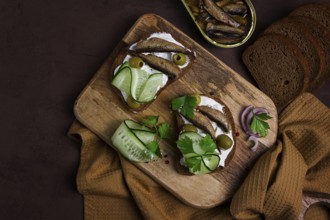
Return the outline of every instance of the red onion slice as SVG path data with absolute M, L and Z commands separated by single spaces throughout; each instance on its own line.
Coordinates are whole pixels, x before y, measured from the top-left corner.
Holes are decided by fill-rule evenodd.
M 263 113 L 269 114 L 269 111 L 266 109 L 262 107 L 259 107 L 247 106 L 243 111 L 240 118 L 242 127 L 243 129 L 248 135 L 260 138 L 261 137 L 260 135 L 253 132 L 250 127 L 252 120 L 254 115 L 257 115 Z
M 262 107 L 254 107 L 250 105 L 250 106 L 245 107 L 241 114 L 240 120 L 242 127 L 242 128 L 246 133 L 250 137 L 246 140 L 251 141 L 254 143 L 252 147 L 250 147 L 251 150 L 255 152 L 257 150 L 258 144 L 258 138 L 262 137 L 258 134 L 253 132 L 250 127 L 252 120 L 254 115 L 257 115 L 262 113 L 269 114 L 269 111 L 266 109 Z
M 249 105 L 251 106 L 247 106 L 243 111 L 241 115 L 240 120 L 243 130 L 247 133 L 248 133 L 248 130 L 246 124 L 246 117 L 250 112 L 253 108 L 253 106 Z
M 254 142 L 254 145 L 251 147 L 250 148 L 254 153 L 257 149 L 258 145 L 259 141 L 258 143 L 258 138 L 254 136 L 250 136 L 248 139 L 248 141 L 250 141 Z

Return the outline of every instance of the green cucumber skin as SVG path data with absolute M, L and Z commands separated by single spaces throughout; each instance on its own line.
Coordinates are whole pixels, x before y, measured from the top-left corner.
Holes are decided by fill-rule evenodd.
M 129 119 L 125 120 L 126 125 L 131 129 L 136 130 L 147 131 L 151 132 L 155 132 L 155 131 L 149 128 L 134 121 Z
M 117 129 L 113 135 L 111 139 L 112 142 L 114 147 L 126 158 L 131 161 L 136 162 L 147 162 L 153 160 L 158 159 L 158 156 L 154 154 L 151 154 L 145 146 L 129 128 L 125 122 L 125 120 Z
M 128 61 L 125 61 L 119 68 L 117 72 L 118 73 L 121 69 L 125 67 L 129 67 L 129 65 Z
M 139 140 L 146 145 L 147 144 L 155 140 L 156 140 L 156 133 L 147 131 L 139 130 L 132 130 L 132 131 Z

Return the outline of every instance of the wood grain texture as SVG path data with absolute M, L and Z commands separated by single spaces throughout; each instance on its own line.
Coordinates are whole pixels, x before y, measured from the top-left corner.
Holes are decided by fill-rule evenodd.
M 183 33 L 161 17 L 153 14 L 146 14 L 139 18 L 101 67 L 77 99 L 74 108 L 76 118 L 111 146 L 111 136 L 122 121 L 130 118 L 136 120 L 148 115 L 159 115 L 161 121 L 169 121 L 174 128 L 176 121 L 169 107 L 171 100 L 178 96 L 194 93 L 212 95 L 222 100 L 230 109 L 234 118 L 236 129 L 240 134 L 237 138 L 236 152 L 230 164 L 220 171 L 215 173 L 197 176 L 186 176 L 178 174 L 175 169 L 175 162 L 181 156 L 175 145 L 175 140 L 162 141 L 160 145 L 162 152 L 168 156 L 155 162 L 134 164 L 153 178 L 185 203 L 200 208 L 208 208 L 213 207 L 229 199 L 238 187 L 256 158 L 274 144 L 277 133 L 277 112 L 272 100 L 219 60 Z M 168 32 L 178 41 L 196 52 L 196 59 L 191 68 L 184 76 L 164 89 L 154 102 L 143 112 L 134 114 L 128 110 L 111 86 L 111 76 L 115 67 L 112 64 L 117 55 L 122 49 L 135 42 L 144 38 L 154 32 Z M 239 121 L 239 116 L 243 108 L 248 105 L 261 106 L 267 108 L 273 118 L 270 122 L 270 132 L 266 138 L 261 138 L 257 152 L 253 152 L 248 148 L 253 144 L 246 141 L 247 137 L 241 129 Z M 165 160 L 169 161 L 168 165 Z

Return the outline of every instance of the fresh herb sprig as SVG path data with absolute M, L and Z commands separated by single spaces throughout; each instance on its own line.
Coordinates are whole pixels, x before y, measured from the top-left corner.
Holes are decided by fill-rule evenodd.
M 200 169 L 203 158 L 209 156 L 213 154 L 217 148 L 215 143 L 211 137 L 208 133 L 205 137 L 204 137 L 197 143 L 199 146 L 204 152 L 202 155 L 195 152 L 193 146 L 193 140 L 187 136 L 181 139 L 180 139 L 176 142 L 179 149 L 184 156 L 185 158 L 185 162 L 191 172 L 196 172 L 200 171 Z M 186 158 L 185 155 L 190 155 L 190 156 Z
M 183 96 L 173 99 L 171 103 L 172 110 L 179 111 L 184 116 L 190 119 L 194 118 L 194 108 L 198 105 L 198 101 L 196 96 L 190 95 L 186 95 L 188 96 Z
M 142 120 L 142 124 L 146 126 L 155 130 L 158 136 L 162 139 L 167 139 L 171 138 L 172 133 L 170 125 L 166 122 L 160 123 L 160 124 L 158 123 L 159 119 L 159 116 L 148 116 Z
M 216 145 L 215 143 L 209 134 L 206 135 L 206 136 L 201 139 L 198 143 L 200 147 L 205 153 L 205 154 L 210 153 L 214 153 L 214 152 L 216 149 Z M 187 136 L 181 139 L 180 139 L 176 142 L 180 151 L 183 153 L 181 154 L 195 153 L 194 149 L 193 148 L 193 143 L 192 139 Z
M 161 154 L 160 155 L 159 143 L 160 139 L 168 139 L 171 137 L 172 133 L 172 131 L 170 125 L 166 122 L 164 122 L 160 124 L 158 123 L 159 117 L 160 116 L 148 116 L 142 119 L 142 124 L 150 128 L 155 130 L 157 134 L 157 139 L 150 142 L 146 144 L 146 148 L 153 153 L 154 153 L 160 156 Z
M 269 124 L 265 121 L 272 118 L 273 117 L 271 117 L 265 113 L 255 114 L 253 112 L 253 118 L 250 127 L 251 129 L 254 133 L 258 134 L 263 137 L 266 137 L 268 133 L 269 128 L 270 130 Z

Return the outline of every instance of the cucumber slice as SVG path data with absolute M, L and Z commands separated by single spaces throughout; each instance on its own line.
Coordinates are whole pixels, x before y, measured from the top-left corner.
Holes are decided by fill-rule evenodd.
M 164 78 L 164 74 L 162 73 L 155 73 L 150 76 L 143 87 L 143 88 L 139 96 L 137 101 L 142 102 L 148 102 L 152 101 L 155 97 L 158 91 L 163 87 L 164 87 L 167 82 L 167 80 L 163 80 Z
M 130 119 L 126 120 L 125 121 L 126 124 L 130 129 L 135 130 L 140 130 L 144 131 L 155 132 L 155 131 L 147 127 L 136 122 L 132 120 L 128 120 Z
M 202 157 L 200 165 L 200 169 L 197 174 L 204 174 L 209 173 L 213 170 L 208 169 L 208 168 L 204 162 L 203 157 Z
M 199 156 L 192 157 L 184 160 L 188 166 L 189 172 L 195 174 L 204 174 L 212 172 L 206 166 L 203 161 L 202 156 L 199 155 Z
M 130 62 L 126 61 L 120 66 L 117 72 L 117 74 L 119 70 L 120 71 L 122 68 L 126 67 L 129 67 L 129 63 Z M 115 73 L 115 75 L 116 75 L 116 74 Z
M 136 135 L 138 139 L 146 145 L 147 144 L 156 139 L 156 133 L 147 131 L 139 130 L 132 130 L 132 132 Z
M 199 143 L 200 141 L 203 137 L 197 133 L 195 132 L 186 132 L 182 133 L 179 137 L 179 139 L 184 138 L 187 136 L 188 137 L 192 140 L 193 144 L 193 149 L 195 153 L 201 155 L 205 154 L 205 152 L 202 148 L 201 150 Z
M 126 93 L 128 95 L 132 95 L 133 99 L 139 102 L 143 102 L 143 103 L 152 101 L 155 97 L 160 88 L 162 88 L 167 82 L 167 80 L 163 80 L 164 74 L 162 73 L 155 73 L 151 75 L 145 71 L 141 69 L 134 68 L 130 68 L 127 61 L 121 65 L 117 71 L 112 81 L 112 85 L 113 85 L 121 91 Z
M 202 156 L 203 163 L 207 168 L 208 169 L 211 171 L 213 171 L 218 168 L 220 160 L 220 159 L 219 155 L 215 154 L 209 154 L 211 155 L 206 155 Z
M 188 166 L 189 172 L 193 173 L 194 174 L 204 174 L 209 173 L 215 170 L 218 166 L 220 161 L 220 157 L 218 155 L 214 154 L 212 154 L 208 155 L 200 156 L 200 155 L 193 157 L 185 159 L 185 161 Z
M 148 151 L 144 144 L 137 138 L 133 132 L 132 132 L 124 121 L 117 129 L 111 139 L 112 142 L 114 146 L 123 156 L 131 161 L 136 162 L 145 162 L 157 159 L 159 157 L 158 156 Z
M 131 68 L 131 75 L 132 81 L 131 79 L 130 93 L 134 100 L 138 101 L 142 90 L 149 77 L 149 75 L 146 71 L 139 69 Z
M 129 95 L 130 94 L 131 82 L 131 70 L 128 66 L 124 66 L 122 65 L 117 72 L 112 81 L 112 85 L 113 85 L 121 91 L 124 92 Z

